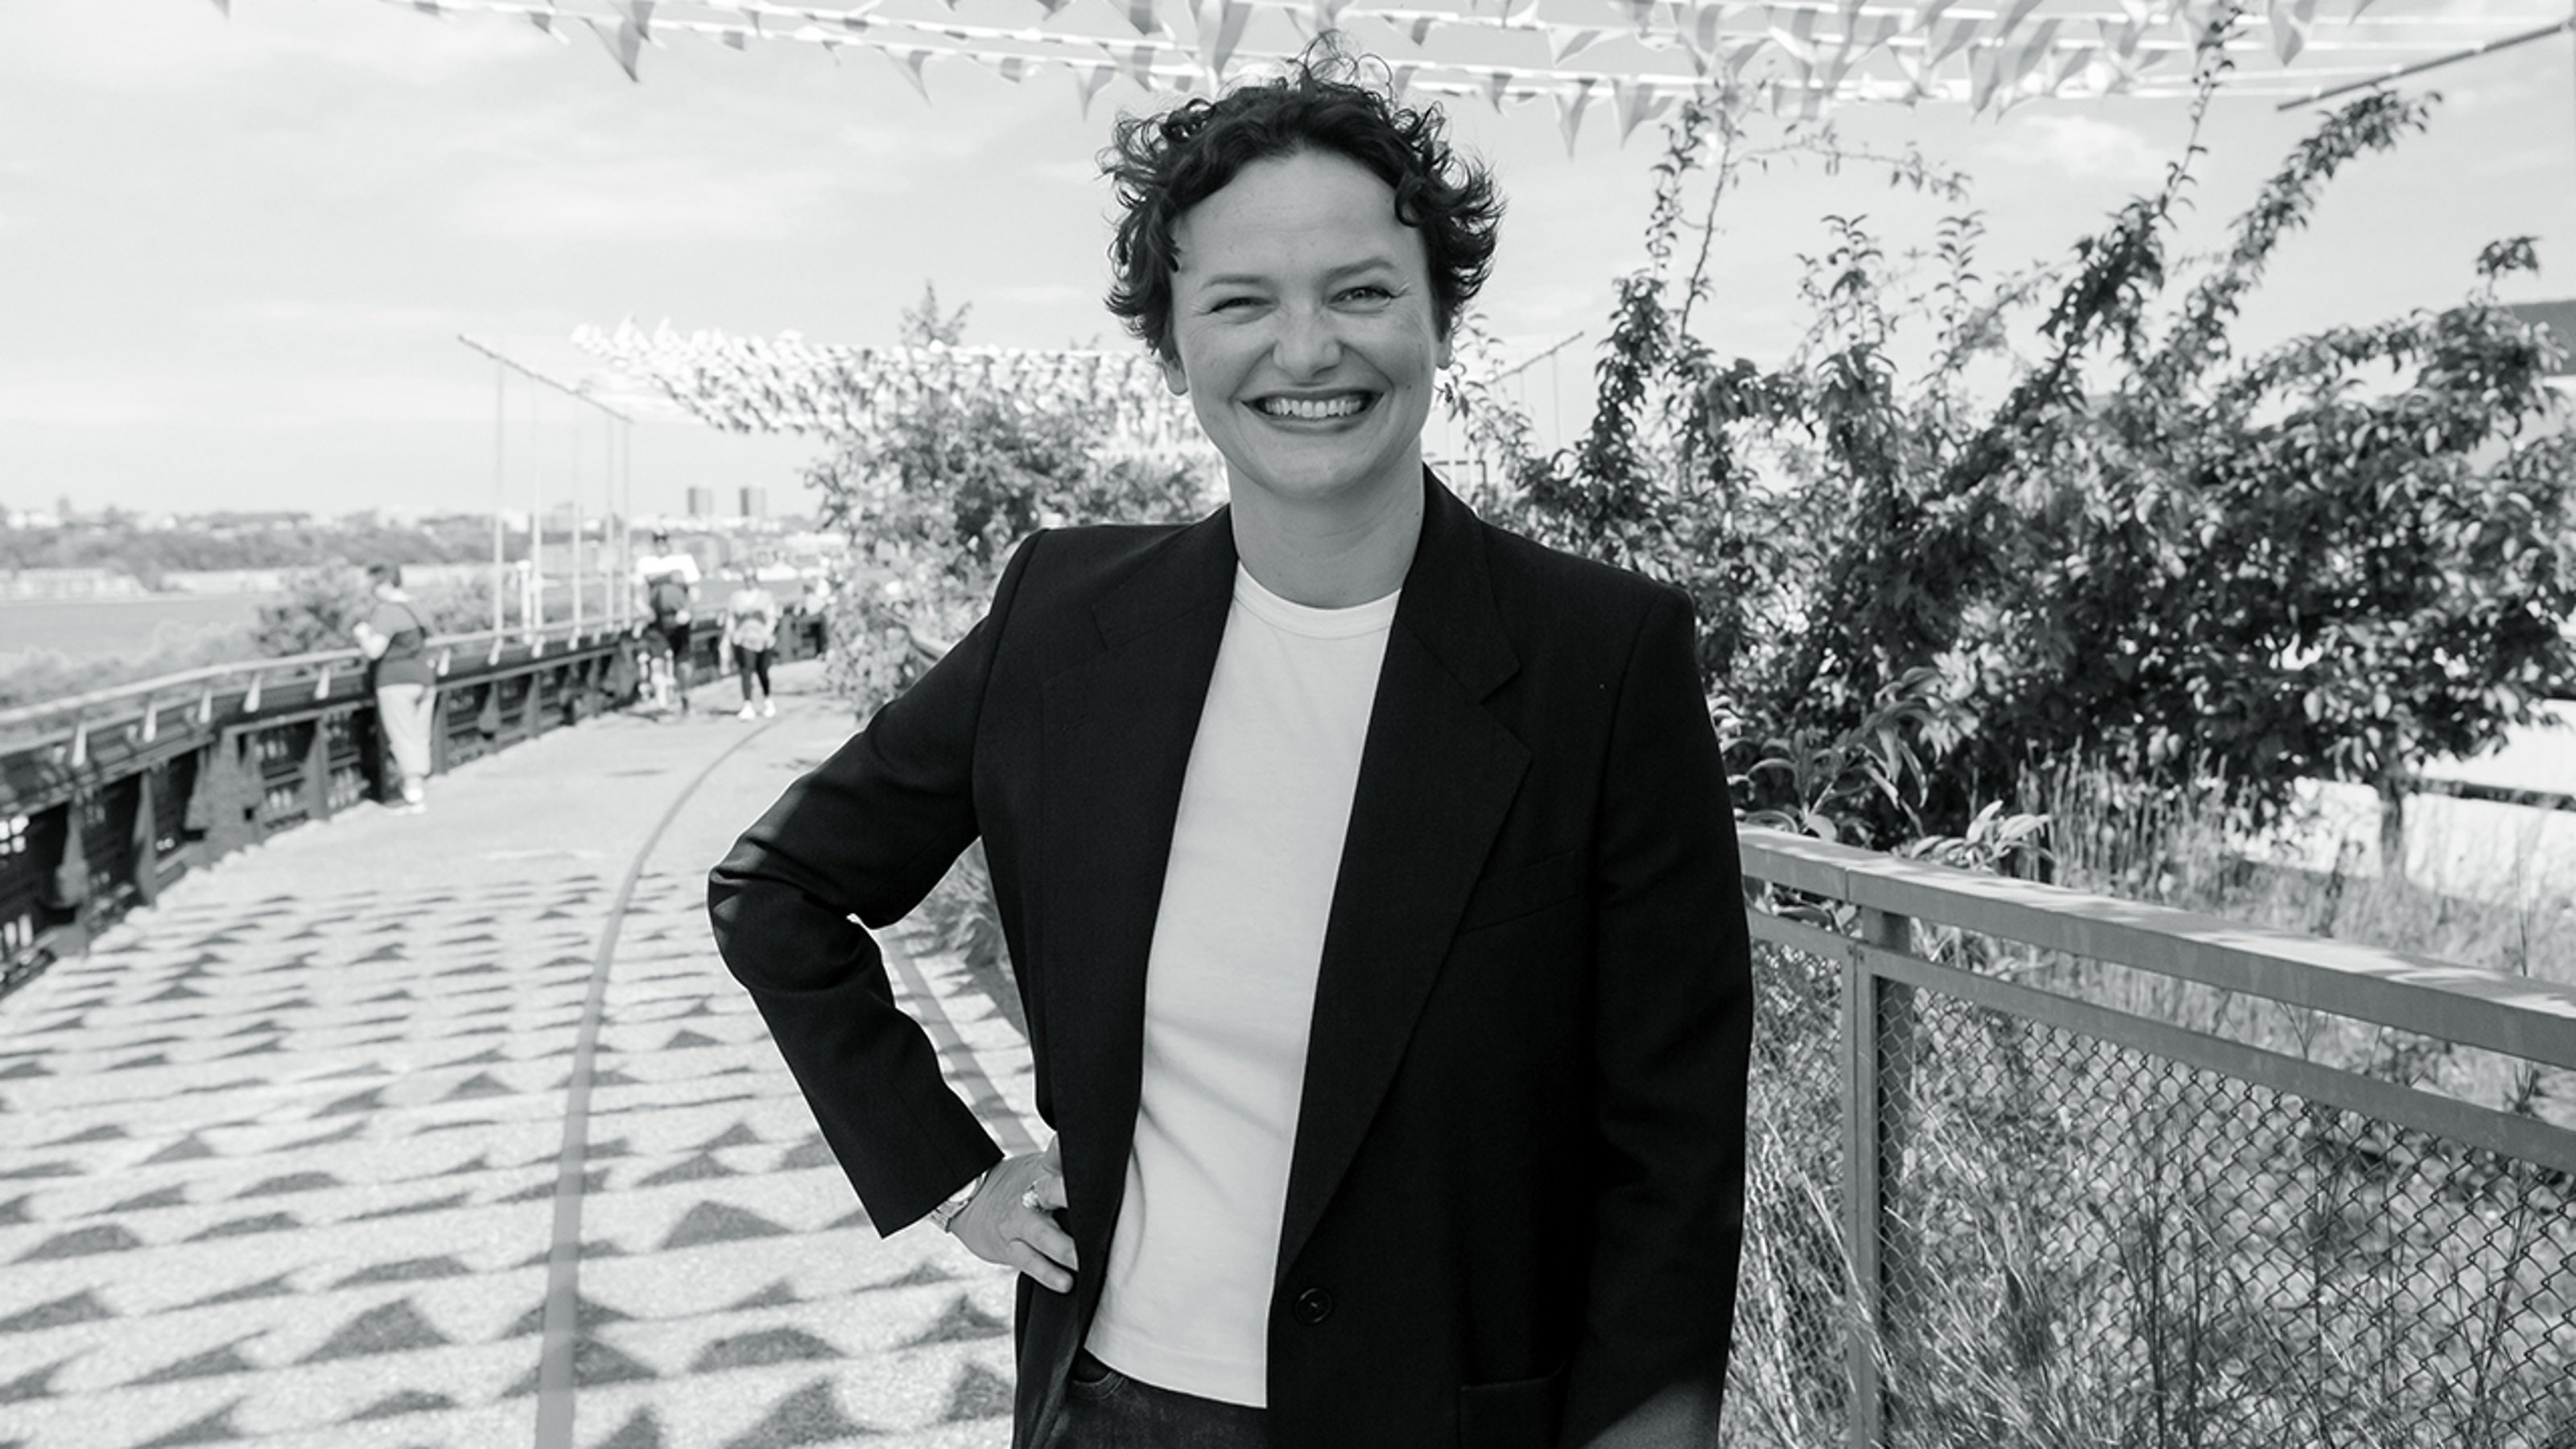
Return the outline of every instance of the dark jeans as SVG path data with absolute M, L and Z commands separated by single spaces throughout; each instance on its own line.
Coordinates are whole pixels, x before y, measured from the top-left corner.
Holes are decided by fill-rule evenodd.
M 1267 1416 L 1265 1410 L 1204 1399 L 1133 1380 L 1100 1362 L 1087 1351 L 1079 1353 L 1070 1371 L 1064 1404 L 1046 1449 L 1268 1449 Z
M 736 643 L 731 649 L 734 665 L 740 682 L 743 702 L 748 704 L 771 696 L 770 669 L 775 650 L 770 648 L 754 650 Z M 758 686 L 757 694 L 752 689 L 756 678 Z

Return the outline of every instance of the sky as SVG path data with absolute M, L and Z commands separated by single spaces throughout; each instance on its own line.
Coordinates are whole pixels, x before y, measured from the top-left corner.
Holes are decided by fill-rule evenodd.
M 0 508 L 480 510 L 573 489 L 604 507 L 607 439 L 577 404 L 509 383 L 496 445 L 494 364 L 456 340 L 462 332 L 568 368 L 574 327 L 620 323 L 888 344 L 927 283 L 970 311 L 966 341 L 999 346 L 1129 345 L 1101 305 L 1113 203 L 1093 163 L 1115 111 L 1167 104 L 1119 78 L 1084 113 L 1067 74 L 1048 70 L 1015 85 L 959 59 L 929 63 L 926 102 L 881 55 L 778 41 L 735 51 L 683 35 L 645 53 L 637 84 L 585 33 L 564 44 L 503 16 L 424 13 L 375 0 L 233 0 L 229 18 L 206 0 L 0 0 Z M 2576 41 L 2565 34 L 2426 77 L 2445 96 L 2429 131 L 2337 178 L 2309 229 L 2286 243 L 2237 333 L 2249 345 L 2459 301 L 2485 241 L 2536 234 L 2544 270 L 2508 283 L 2508 301 L 2576 296 Z M 1638 265 L 1659 132 L 1651 122 L 1625 141 L 1599 105 L 1570 150 L 1549 107 L 1449 104 L 1452 136 L 1494 168 L 1510 205 L 1481 319 L 1521 356 L 1581 330 L 1586 337 L 1522 381 L 1543 433 L 1578 427 L 1617 277 Z M 1989 274 L 2055 259 L 2178 156 L 2187 115 L 2176 99 L 2030 102 L 1995 118 L 1944 105 L 1842 107 L 1836 121 L 1856 146 L 1920 149 L 1971 177 Z M 1722 207 L 1704 335 L 1721 352 L 1776 363 L 1798 336 L 1800 259 L 1825 246 L 1827 214 L 1865 214 L 1894 254 L 1928 244 L 1947 205 L 1894 190 L 1870 167 L 1827 176 L 1811 166 L 1756 175 Z M 808 508 L 798 473 L 823 444 L 655 421 L 634 429 L 630 458 L 638 512 L 679 512 L 688 486 L 766 488 L 774 511 Z M 2206 250 L 2314 118 L 2247 97 L 2214 108 L 2181 245 Z M 2554 0 L 2411 6 L 2489 18 L 2491 35 L 2564 17 Z M 961 0 L 958 14 L 1021 17 L 1026 0 Z

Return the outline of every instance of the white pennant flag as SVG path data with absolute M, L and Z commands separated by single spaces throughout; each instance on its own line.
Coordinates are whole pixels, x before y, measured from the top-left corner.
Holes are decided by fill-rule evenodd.
M 926 61 L 933 53 L 929 48 L 915 46 L 903 47 L 880 45 L 876 47 L 916 90 L 925 101 L 929 100 L 924 72 Z
M 2055 36 L 2062 22 L 2053 17 L 2041 22 L 2029 36 L 2011 46 L 1998 63 L 2001 73 L 2000 87 L 2008 99 L 2026 99 L 2037 90 L 2044 89 L 2050 75 L 2047 66 Z M 2035 87 L 2025 84 L 2035 76 L 2041 77 L 2042 86 Z
M 1784 20 L 1778 7 L 1766 7 L 1769 38 L 1802 67 L 1812 67 L 1817 59 L 1817 46 L 1814 36 L 1818 16 L 1816 12 L 1802 8 L 1791 11 Z
M 1250 6 L 1242 0 L 1193 0 L 1193 14 L 1201 60 L 1213 75 L 1221 75 L 1240 40 L 1251 13 Z
M 2008 41 L 2014 31 L 2037 6 L 2040 0 L 2009 0 L 1996 22 L 1991 32 L 1992 38 L 1999 42 Z
M 1993 97 L 2002 75 L 2002 68 L 1999 62 L 1998 47 L 1983 43 L 1968 46 L 1967 59 L 1970 82 L 1969 100 L 1972 113 L 1983 113 Z
M 1723 22 L 1732 6 L 1723 0 L 1704 0 L 1694 6 L 1686 22 L 1677 22 L 1677 29 L 1700 74 L 1705 75 L 1711 62 L 1722 48 Z
M 600 21 L 586 18 L 585 23 L 603 44 L 632 81 L 640 81 L 637 64 L 643 39 L 642 34 L 631 20 L 619 20 L 611 30 Z
M 2112 91 L 2126 91 L 2136 80 L 2139 67 L 2139 44 L 2142 34 L 2136 22 L 2128 20 L 2114 21 L 2106 17 L 2096 21 L 2101 41 L 2100 52 L 2109 75 L 2105 87 Z
M 1925 52 L 1910 46 L 1900 47 L 1890 46 L 1889 57 L 1908 85 L 1907 101 L 1930 98 L 1934 93 L 1930 71 L 1925 59 Z
M 2096 47 L 2089 45 L 2072 45 L 2050 66 L 2047 94 L 2057 95 L 2072 81 L 2091 72 L 2103 53 Z M 2107 89 L 2107 85 L 2087 85 L 2087 93 L 2098 93 Z M 2106 76 L 2111 72 L 2106 63 L 2102 68 Z
M 1622 144 L 1640 124 L 1658 116 L 1670 108 L 1674 98 L 1637 79 L 1613 78 L 1612 85 L 1615 109 L 1620 121 Z
M 2276 54 L 2280 62 L 2286 65 L 2293 61 L 2304 47 L 2315 16 L 2316 0 L 2269 0 L 2268 13 Z
M 1078 61 L 1067 63 L 1074 78 L 1082 112 L 1086 119 L 1093 99 L 1116 73 L 1116 67 L 1106 62 Z
M 646 41 L 652 41 L 650 21 L 659 0 L 613 0 L 613 7 L 620 11 L 627 22 L 631 22 L 640 38 Z
M 1738 83 L 1749 62 L 1761 53 L 1765 46 L 1771 43 L 1768 36 L 1745 36 L 1724 53 L 1721 64 L 1729 84 Z
M 1573 82 L 1569 90 L 1559 90 L 1554 94 L 1561 127 L 1569 156 L 1573 154 L 1583 112 L 1590 102 L 1596 82 L 1593 78 L 1582 78 Z
M 1150 92 L 1155 89 L 1152 67 L 1160 49 L 1152 43 L 1138 43 L 1124 48 L 1124 68 L 1132 80 L 1140 87 Z
M 1936 67 L 1971 41 L 1980 27 L 1980 21 L 1974 18 L 1964 18 L 1947 22 L 1929 41 L 1927 48 L 1927 66 Z
M 1795 122 L 1809 122 L 1819 119 L 1826 111 L 1826 93 L 1812 86 L 1775 83 L 1768 87 L 1771 111 L 1774 117 Z
M 1312 13 L 1316 27 L 1320 32 L 1339 29 L 1339 15 L 1352 4 L 1354 0 L 1313 0 Z

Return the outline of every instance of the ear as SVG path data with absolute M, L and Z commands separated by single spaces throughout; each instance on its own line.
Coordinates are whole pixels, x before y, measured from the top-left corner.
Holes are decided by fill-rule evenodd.
M 1187 378 L 1176 349 L 1166 351 L 1157 351 L 1156 359 L 1169 391 L 1177 396 L 1186 396 L 1188 392 Z
M 1444 328 L 1438 339 L 1435 370 L 1447 370 L 1453 365 L 1453 340 L 1451 331 Z

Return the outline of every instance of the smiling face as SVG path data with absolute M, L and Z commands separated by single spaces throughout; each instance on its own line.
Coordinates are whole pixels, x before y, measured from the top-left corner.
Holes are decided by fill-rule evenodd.
M 1432 402 L 1435 373 L 1450 362 L 1449 341 L 1436 324 L 1425 249 L 1420 233 L 1396 220 L 1393 189 L 1367 169 L 1340 154 L 1307 150 L 1246 165 L 1229 184 L 1190 209 L 1172 229 L 1179 260 L 1173 279 L 1172 345 L 1178 356 L 1162 363 L 1172 390 L 1189 396 L 1202 425 L 1226 461 L 1237 511 L 1358 519 L 1378 512 L 1421 487 L 1420 438 Z

